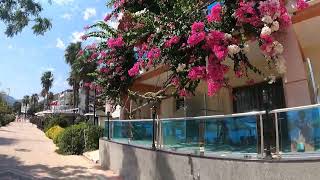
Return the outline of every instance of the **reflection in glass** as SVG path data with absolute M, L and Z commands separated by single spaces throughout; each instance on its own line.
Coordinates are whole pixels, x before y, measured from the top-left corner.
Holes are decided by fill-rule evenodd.
M 320 151 L 320 114 L 318 106 L 317 108 L 308 109 L 285 112 L 278 113 L 278 120 L 280 125 L 281 151 L 286 152 L 309 152 Z

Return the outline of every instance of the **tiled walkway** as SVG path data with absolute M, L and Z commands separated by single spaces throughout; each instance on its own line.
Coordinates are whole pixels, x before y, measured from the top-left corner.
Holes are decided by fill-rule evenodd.
M 86 159 L 82 156 L 63 156 L 55 153 L 56 147 L 51 140 L 46 137 L 43 132 L 39 130 L 33 125 L 29 123 L 15 122 L 5 127 L 0 127 L 0 180 L 23 179 L 69 179 L 103 179 L 114 180 L 119 179 L 116 175 L 109 171 L 101 170 L 99 166 L 94 164 Z

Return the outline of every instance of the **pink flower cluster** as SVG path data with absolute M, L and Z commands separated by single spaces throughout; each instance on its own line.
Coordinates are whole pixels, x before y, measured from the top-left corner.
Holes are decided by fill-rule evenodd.
M 246 24 L 247 23 L 251 24 L 251 25 L 256 27 L 257 26 L 262 23 L 261 22 L 260 19 L 255 9 L 254 8 L 255 2 L 251 1 L 242 1 L 239 3 L 239 7 L 235 12 L 235 17 L 236 15 L 238 25 Z
M 204 66 L 195 66 L 197 67 L 193 67 L 189 70 L 188 77 L 189 79 L 193 80 L 204 79 L 206 76 L 206 67 Z
M 221 16 L 222 6 L 220 4 L 220 3 L 216 5 L 211 9 L 211 12 L 207 17 L 208 22 L 220 22 L 221 20 Z
M 191 93 L 184 88 L 185 89 L 180 89 L 179 92 L 179 96 L 182 97 L 187 97 L 191 95 Z
M 165 43 L 165 47 L 168 48 L 172 47 L 174 45 L 179 43 L 180 39 L 180 37 L 178 36 L 173 36 L 173 37 L 166 41 Z
M 114 3 L 114 8 L 118 8 L 122 6 L 125 2 L 125 0 L 116 0 Z
M 129 76 L 133 77 L 139 74 L 140 68 L 140 66 L 141 62 L 139 61 L 137 62 L 136 62 L 132 68 L 128 71 Z
M 263 36 L 260 37 L 262 41 L 262 45 L 260 45 L 260 48 L 263 53 L 263 54 L 271 56 L 272 54 L 272 46 L 274 41 L 272 37 L 273 36 L 267 35 Z
M 111 19 L 112 15 L 113 14 L 107 14 L 104 19 L 105 22 L 109 21 Z
M 224 80 L 224 76 L 227 72 L 229 69 L 229 67 L 220 63 L 215 57 L 211 55 L 209 58 L 208 62 L 207 73 L 208 94 L 210 96 L 215 95 L 217 91 L 223 87 Z
M 198 44 L 205 39 L 206 34 L 205 34 L 204 30 L 205 24 L 202 22 L 194 22 L 191 27 L 192 33 L 191 31 L 191 36 L 189 37 L 187 41 L 190 46 L 194 46 Z
M 259 11 L 261 15 L 261 17 L 266 16 L 275 17 L 278 12 L 280 12 L 281 6 L 279 0 L 268 0 L 264 1 L 260 1 L 259 6 Z
M 215 55 L 218 59 L 219 61 L 224 60 L 228 53 L 228 48 L 227 50 L 228 43 L 225 37 L 225 33 L 215 30 L 209 32 L 207 37 L 206 40 L 207 45 Z
M 117 38 L 110 38 L 107 42 L 108 47 L 111 48 L 122 47 L 124 44 L 123 38 L 121 36 Z
M 157 59 L 159 58 L 161 54 L 161 50 L 158 48 L 152 48 L 147 54 L 147 58 L 152 61 L 152 60 Z
M 309 5 L 305 0 L 297 0 L 297 4 L 296 5 L 298 10 L 302 10 L 310 6 Z

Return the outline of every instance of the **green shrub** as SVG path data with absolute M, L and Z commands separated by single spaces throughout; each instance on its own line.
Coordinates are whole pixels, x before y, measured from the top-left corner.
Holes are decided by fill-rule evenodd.
M 65 128 L 71 125 L 71 121 L 69 121 L 66 117 L 60 116 L 49 116 L 45 118 L 44 123 L 45 121 L 44 126 L 44 131 L 46 132 L 51 128 L 58 125 L 59 126 L 63 128 Z
M 59 151 L 60 153 L 69 155 L 74 154 L 78 155 L 83 153 L 85 147 L 84 144 L 84 129 L 86 128 L 86 124 L 85 124 L 81 123 L 83 124 L 74 125 L 67 128 L 65 130 L 61 135 L 61 137 L 59 137 L 58 143 Z
M 5 126 L 9 124 L 15 120 L 15 116 L 11 114 L 0 114 L 0 126 Z
M 56 144 L 58 139 L 57 139 L 60 133 L 61 134 L 64 130 L 64 128 L 62 128 L 59 126 L 55 126 L 51 128 L 45 133 L 48 138 L 52 139 L 55 144 Z
M 99 127 L 101 126 L 88 125 L 86 129 L 85 130 L 85 151 L 90 151 L 95 150 L 99 148 L 99 141 L 100 137 L 103 137 L 103 128 Z
M 81 154 L 86 151 L 99 149 L 98 148 L 99 144 L 99 138 L 102 137 L 103 133 L 103 129 L 99 127 L 82 123 L 80 124 L 71 126 L 67 128 L 59 135 L 58 140 L 59 153 L 64 154 L 70 155 L 73 154 L 77 155 Z

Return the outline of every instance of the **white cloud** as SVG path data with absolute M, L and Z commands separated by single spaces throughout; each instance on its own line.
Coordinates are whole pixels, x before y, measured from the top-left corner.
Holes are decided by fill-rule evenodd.
M 82 42 L 82 39 L 81 38 L 84 34 L 84 32 L 73 32 L 72 34 L 71 41 L 74 43 L 78 42 Z
M 52 1 L 59 5 L 66 5 L 70 4 L 74 2 L 74 0 L 54 0 Z
M 8 45 L 8 49 L 13 49 L 13 45 L 9 44 L 11 45 Z
M 95 8 L 86 8 L 84 12 L 84 14 L 83 19 L 86 20 L 87 20 L 92 17 L 96 16 L 97 13 Z
M 70 13 L 66 13 L 61 16 L 62 18 L 67 20 L 71 20 L 72 16 Z
M 57 38 L 57 42 L 56 46 L 57 48 L 62 49 L 64 50 L 66 47 L 63 41 L 59 38 Z

